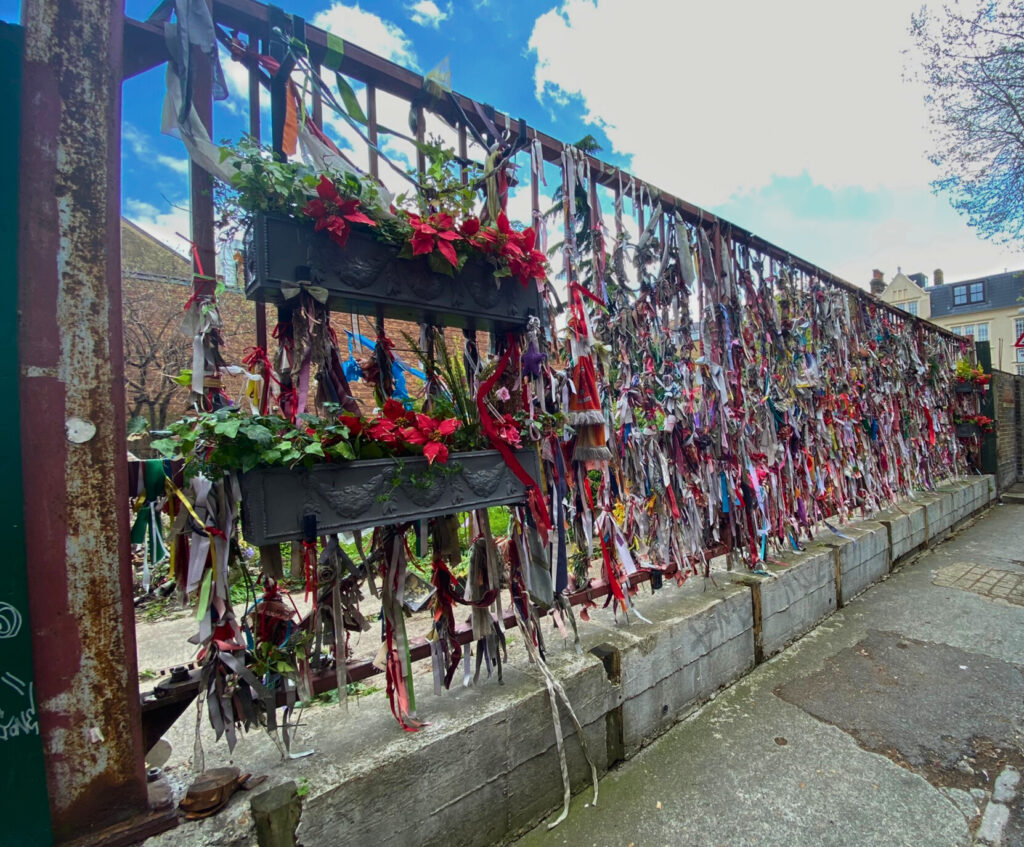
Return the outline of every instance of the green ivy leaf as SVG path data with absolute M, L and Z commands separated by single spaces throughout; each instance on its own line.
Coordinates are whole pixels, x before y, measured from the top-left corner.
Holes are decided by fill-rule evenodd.
M 237 436 L 242 422 L 237 418 L 235 419 L 225 420 L 217 422 L 214 427 L 214 434 L 223 435 L 232 439 Z
M 150 443 L 150 447 L 158 452 L 166 458 L 175 458 L 178 448 L 178 441 L 172 438 L 163 438 L 155 440 Z
M 304 450 L 304 454 L 318 456 L 322 458 L 326 458 L 322 445 L 317 441 L 306 446 Z
M 131 417 L 127 424 L 127 434 L 129 437 L 143 434 L 149 430 L 149 421 L 143 416 L 140 415 Z
M 252 441 L 261 446 L 268 446 L 273 442 L 274 438 L 273 433 L 266 426 L 256 423 L 250 423 L 239 430 Z
M 339 457 L 343 459 L 351 461 L 356 458 L 355 453 L 352 447 L 348 442 L 342 441 L 328 448 L 328 453 L 333 457 Z

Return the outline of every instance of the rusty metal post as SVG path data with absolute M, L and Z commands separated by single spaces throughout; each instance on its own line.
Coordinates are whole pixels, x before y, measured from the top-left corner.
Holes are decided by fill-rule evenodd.
M 120 263 L 120 141 L 123 14 L 120 0 L 23 0 L 24 45 L 19 226 L 19 337 L 21 426 L 30 610 L 40 728 L 43 740 L 54 835 L 59 842 L 147 812 L 129 557 Z

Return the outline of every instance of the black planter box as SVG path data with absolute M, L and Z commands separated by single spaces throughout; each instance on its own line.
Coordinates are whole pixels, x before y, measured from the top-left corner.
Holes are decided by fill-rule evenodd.
M 972 382 L 954 382 L 954 389 L 956 393 L 965 394 L 975 393 L 981 391 L 981 387 Z
M 325 535 L 428 518 L 492 506 L 525 502 L 526 490 L 497 451 L 477 451 L 450 454 L 447 464 L 428 466 L 427 460 L 421 456 L 316 465 L 311 468 L 257 468 L 242 475 L 242 531 L 247 543 L 259 546 L 303 539 L 304 517 L 315 515 L 317 535 Z M 516 452 L 520 464 L 534 480 L 539 480 L 539 459 L 535 448 Z
M 398 258 L 398 247 L 377 241 L 365 227 L 354 226 L 345 248 L 339 247 L 324 232 L 314 232 L 313 223 L 276 215 L 256 214 L 246 240 L 246 298 L 280 305 L 286 302 L 281 293 L 281 283 L 296 283 L 299 275 L 329 291 L 328 307 L 334 311 L 372 315 L 382 306 L 384 318 L 495 331 L 522 329 L 531 315 L 541 316 L 542 301 L 535 281 L 526 286 L 511 277 L 494 278 L 493 267 L 485 259 L 472 257 L 453 277 L 431 270 L 425 257 Z
M 977 425 L 972 423 L 966 423 L 962 424 L 956 424 L 956 436 L 960 438 L 967 438 L 975 436 L 979 433 L 979 429 Z

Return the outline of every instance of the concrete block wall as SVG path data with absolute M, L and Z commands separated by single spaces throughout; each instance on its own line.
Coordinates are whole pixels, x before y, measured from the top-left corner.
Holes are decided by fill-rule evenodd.
M 755 609 L 755 654 L 758 661 L 762 661 L 778 652 L 813 628 L 836 609 L 836 596 L 834 556 L 831 549 L 819 548 L 808 551 L 784 554 L 778 560 L 780 565 L 768 564 L 763 567 L 770 576 L 744 575 L 732 575 L 732 579 L 750 588 Z
M 600 772 L 629 757 L 731 683 L 815 627 L 823 618 L 889 572 L 894 562 L 934 543 L 995 498 L 996 488 L 992 477 L 976 477 L 952 483 L 868 520 L 838 527 L 846 539 L 827 532 L 803 552 L 780 555 L 762 574 L 716 574 L 716 581 L 693 579 L 680 589 L 668 587 L 638 606 L 649 622 L 634 618 L 627 627 L 605 615 L 581 625 L 583 655 L 549 644 L 548 665 L 566 690 Z M 430 724 L 417 734 L 402 733 L 384 708 L 365 709 L 321 730 L 314 740 L 317 756 L 285 763 L 264 762 L 259 770 L 269 775 L 268 787 L 288 779 L 309 781 L 297 835 L 303 844 L 328 844 L 348 840 L 385 845 L 466 845 L 503 843 L 561 806 L 562 786 L 548 694 L 538 670 L 507 666 L 504 686 L 488 684 L 420 698 L 420 717 Z M 256 845 L 247 803 L 234 803 L 215 818 L 151 840 L 151 847 L 178 845 Z M 571 722 L 559 711 L 572 790 L 586 790 L 591 776 Z
M 305 802 L 298 832 L 301 844 L 331 844 L 350 839 L 382 845 L 449 845 L 492 844 L 547 814 L 563 794 L 548 691 L 537 674 L 508 672 L 504 687 L 491 684 L 431 701 L 430 725 L 414 735 L 401 732 L 385 712 L 360 715 L 360 725 L 373 724 L 366 741 L 383 743 L 374 749 L 374 755 L 346 756 L 341 750 L 319 749 L 320 763 L 336 757 L 334 770 L 319 779 Z M 586 735 L 589 750 L 601 774 L 608 770 L 607 714 L 614 713 L 621 701 L 620 689 L 611 683 L 600 659 L 588 653 L 580 657 L 563 653 L 550 665 L 564 687 Z M 574 792 L 590 784 L 591 775 L 572 723 L 560 708 L 567 763 Z
M 886 510 L 875 516 L 876 521 L 885 527 L 889 536 L 890 556 L 894 562 L 927 543 L 926 511 L 922 504 L 912 501 L 905 501 L 899 505 L 899 509 Z
M 836 598 L 837 607 L 843 605 L 889 572 L 890 566 L 890 553 L 888 532 L 883 524 L 872 521 L 862 521 L 841 528 L 842 536 L 827 532 L 819 536 L 819 545 L 833 550 L 835 568 Z
M 748 671 L 754 664 L 754 622 L 749 591 L 738 585 L 725 585 L 712 593 L 671 598 L 672 591 L 662 593 L 657 604 L 645 604 L 644 613 L 653 623 L 636 622 L 630 627 L 631 643 L 624 644 L 620 651 L 621 670 L 623 753 L 628 757 L 709 699 L 712 694 Z

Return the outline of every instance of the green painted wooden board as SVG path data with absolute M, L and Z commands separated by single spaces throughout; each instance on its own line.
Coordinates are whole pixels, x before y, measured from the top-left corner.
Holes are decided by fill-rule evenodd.
M 0 22 L 0 102 L 4 102 L 7 128 L 0 136 L 0 219 L 8 223 L 0 228 L 0 396 L 7 398 L 7 407 L 0 421 L 0 437 L 6 445 L 4 483 L 0 488 L 0 541 L 4 564 L 0 571 L 0 813 L 4 843 L 34 846 L 52 844 L 48 795 L 34 686 L 31 635 L 28 617 L 27 563 L 25 550 L 18 396 L 17 226 L 18 214 L 18 162 L 22 35 L 21 27 Z

